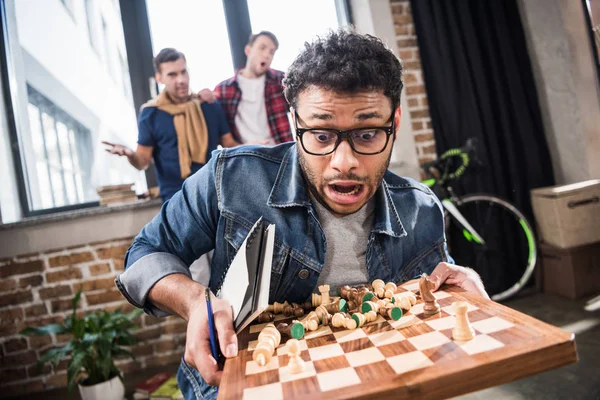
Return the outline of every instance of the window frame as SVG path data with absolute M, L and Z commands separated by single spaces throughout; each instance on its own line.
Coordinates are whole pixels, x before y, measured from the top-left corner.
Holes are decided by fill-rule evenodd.
M 29 200 L 29 182 L 25 169 L 24 148 L 18 133 L 22 131 L 23 121 L 28 115 L 23 115 L 22 102 L 29 103 L 23 93 L 19 93 L 15 79 L 16 74 L 14 56 L 11 50 L 19 47 L 18 40 L 10 33 L 6 0 L 0 0 L 0 75 L 8 135 L 13 161 L 13 165 L 17 186 L 19 206 L 22 218 L 66 212 L 79 209 L 99 206 L 99 201 L 90 202 L 38 210 L 33 210 Z M 152 97 L 152 79 L 154 75 L 152 64 L 152 42 L 145 0 L 138 1 L 118 0 L 123 28 L 125 43 L 125 51 L 131 87 L 130 95 L 135 110 L 139 110 L 142 104 Z M 245 65 L 246 59 L 244 48 L 251 32 L 250 17 L 246 0 L 222 0 L 223 2 L 232 59 L 235 68 L 240 65 Z M 98 41 L 98 25 L 90 26 L 89 16 L 86 4 L 82 2 L 85 8 L 87 29 L 91 47 L 101 60 L 101 51 Z M 350 4 L 349 0 L 334 0 L 340 24 L 352 24 Z M 148 169 L 146 173 L 148 183 L 156 179 Z M 74 17 L 66 3 L 60 1 L 73 19 Z

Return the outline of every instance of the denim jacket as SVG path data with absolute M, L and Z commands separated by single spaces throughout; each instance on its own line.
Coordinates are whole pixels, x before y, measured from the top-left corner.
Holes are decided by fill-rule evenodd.
M 116 279 L 117 286 L 129 302 L 155 316 L 168 315 L 147 301 L 148 292 L 157 281 L 170 274 L 181 273 L 191 276 L 188 266 L 203 254 L 214 249 L 211 267 L 210 289 L 215 293 L 220 286 L 221 281 L 241 244 L 255 222 L 262 216 L 267 223 L 275 224 L 276 230 L 270 287 L 270 302 L 298 302 L 306 300 L 314 290 L 325 261 L 326 239 L 311 201 L 300 166 L 295 142 L 272 147 L 246 146 L 216 151 L 207 165 L 185 181 L 183 188 L 164 204 L 159 214 L 143 228 L 127 252 L 125 259 L 126 270 Z M 451 261 L 446 249 L 443 212 L 439 201 L 429 188 L 411 179 L 399 177 L 387 170 L 383 181 L 375 194 L 376 205 L 374 223 L 368 238 L 366 258 L 369 281 L 379 278 L 385 281 L 402 282 L 431 271 L 441 261 Z

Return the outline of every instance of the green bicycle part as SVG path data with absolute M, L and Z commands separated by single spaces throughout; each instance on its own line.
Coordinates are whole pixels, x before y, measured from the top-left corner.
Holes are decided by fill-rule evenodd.
M 527 237 L 529 253 L 528 256 L 528 264 L 532 263 L 532 258 L 535 251 L 535 244 L 532 233 L 528 227 L 526 222 L 522 219 L 520 219 L 519 222 L 525 232 L 526 237 Z
M 424 180 L 421 183 L 431 188 L 432 187 L 435 185 L 436 181 L 436 179 L 432 178 Z
M 482 244 L 480 240 L 469 232 L 467 229 L 463 229 L 463 236 L 470 242 L 474 242 L 480 244 Z

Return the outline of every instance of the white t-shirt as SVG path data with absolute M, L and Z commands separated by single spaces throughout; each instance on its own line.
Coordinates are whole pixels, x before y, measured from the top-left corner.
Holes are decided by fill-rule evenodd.
M 237 79 L 242 94 L 235 118 L 235 124 L 243 143 L 261 143 L 267 140 L 269 144 L 274 144 L 269 129 L 264 95 L 266 75 L 254 79 L 250 79 L 238 74 Z

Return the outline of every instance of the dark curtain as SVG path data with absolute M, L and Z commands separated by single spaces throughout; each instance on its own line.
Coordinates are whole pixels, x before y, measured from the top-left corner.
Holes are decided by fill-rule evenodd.
M 495 194 L 513 202 L 533 224 L 529 189 L 555 184 L 549 152 L 544 134 L 533 75 L 516 0 L 411 0 L 411 4 L 438 155 L 450 148 L 459 147 L 472 137 L 478 140 L 478 157 L 482 164 L 470 169 L 464 178 L 453 187 L 461 194 L 484 192 Z

